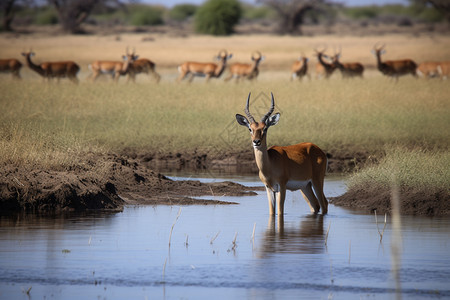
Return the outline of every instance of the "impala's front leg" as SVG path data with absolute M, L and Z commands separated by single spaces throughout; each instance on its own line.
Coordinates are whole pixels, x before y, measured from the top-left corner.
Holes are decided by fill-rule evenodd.
M 284 214 L 284 205 L 286 193 L 286 187 L 280 187 L 279 191 L 276 194 L 276 200 L 277 212 L 278 216 L 280 216 Z
M 270 188 L 266 186 L 267 195 L 268 199 L 269 209 L 269 213 L 270 215 L 274 215 L 275 213 L 275 192 Z

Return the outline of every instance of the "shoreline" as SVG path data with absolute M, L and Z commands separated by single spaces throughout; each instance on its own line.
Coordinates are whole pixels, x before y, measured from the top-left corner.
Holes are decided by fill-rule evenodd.
M 226 174 L 256 175 L 257 171 L 251 152 L 242 154 L 227 153 L 220 158 L 195 152 L 158 155 L 154 154 L 145 154 L 129 151 L 118 154 L 109 154 L 89 153 L 83 157 L 79 167 L 68 170 L 39 170 L 28 167 L 22 168 L 10 165 L 3 166 L 0 171 L 0 207 L 2 214 L 24 211 L 38 213 L 60 213 L 68 211 L 103 210 L 114 210 L 121 211 L 125 205 L 232 205 L 237 203 L 213 200 L 199 200 L 192 197 L 203 196 L 225 195 L 232 196 L 255 195 L 256 187 L 248 187 L 229 181 L 214 183 L 202 183 L 198 180 L 174 181 L 163 175 L 162 170 L 185 171 L 216 171 L 221 169 Z M 384 191 L 372 186 L 355 190 L 350 190 L 341 196 L 328 199 L 330 204 L 360 210 L 364 213 L 373 213 L 374 209 L 380 214 L 390 212 L 390 191 Z M 401 189 L 402 214 L 413 215 L 440 216 L 450 215 L 450 205 L 446 200 L 450 196 L 444 191 L 430 195 L 424 191 Z M 349 172 L 364 165 L 364 154 L 360 153 L 356 155 L 350 155 L 346 158 L 339 154 L 330 159 L 330 174 L 342 174 L 345 167 Z

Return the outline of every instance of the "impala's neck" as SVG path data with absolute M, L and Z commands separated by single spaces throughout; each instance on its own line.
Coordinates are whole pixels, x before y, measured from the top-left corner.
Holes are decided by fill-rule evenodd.
M 42 68 L 38 65 L 34 64 L 31 60 L 31 55 L 29 54 L 27 55 L 26 56 L 26 60 L 28 67 L 42 76 L 44 76 L 44 72 Z
M 318 59 L 322 66 L 325 66 L 323 67 L 328 68 L 329 66 L 330 65 L 326 63 L 323 59 L 322 54 L 319 54 L 318 57 Z
M 270 162 L 268 154 L 266 141 L 264 137 L 261 144 L 259 147 L 254 147 L 255 160 L 257 165 L 260 172 L 264 174 L 268 174 L 270 169 Z
M 377 65 L 379 69 L 381 68 L 382 64 L 381 57 L 381 53 L 377 51 L 376 53 Z
M 224 59 L 220 61 L 214 73 L 215 77 L 219 77 L 223 72 L 226 66 L 226 59 Z

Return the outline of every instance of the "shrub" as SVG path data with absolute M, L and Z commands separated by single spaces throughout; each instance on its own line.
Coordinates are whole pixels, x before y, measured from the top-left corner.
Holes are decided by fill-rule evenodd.
M 176 5 L 170 10 L 169 14 L 169 18 L 176 21 L 184 21 L 195 14 L 197 10 L 197 6 L 192 4 L 178 4 L 180 5 Z
M 55 10 L 49 7 L 42 11 L 36 13 L 35 19 L 34 23 L 38 25 L 50 25 L 57 24 L 58 22 L 58 16 Z
M 200 33 L 215 35 L 228 35 L 234 32 L 234 27 L 240 20 L 242 13 L 242 9 L 238 0 L 208 0 L 203 6 L 199 7 L 195 16 L 195 30 Z
M 130 24 L 136 26 L 155 25 L 159 25 L 164 24 L 163 13 L 164 15 L 164 9 L 161 7 L 142 5 L 137 5 L 130 8 L 131 17 L 130 20 Z

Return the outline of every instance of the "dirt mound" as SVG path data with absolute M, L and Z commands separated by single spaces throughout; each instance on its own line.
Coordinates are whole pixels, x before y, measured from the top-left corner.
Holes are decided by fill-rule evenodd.
M 450 191 L 442 191 L 431 193 L 413 189 L 401 188 L 399 192 L 400 206 L 400 213 L 403 215 L 415 215 L 438 216 L 450 216 Z M 375 210 L 379 214 L 391 213 L 392 209 L 392 192 L 388 189 L 374 186 L 357 189 L 350 189 L 342 196 L 330 199 L 330 203 L 347 208 L 353 209 L 367 213 L 373 213 Z
M 224 195 L 249 195 L 254 194 L 251 189 L 231 182 L 205 184 L 198 181 L 174 181 L 159 173 L 153 171 L 140 161 L 113 154 L 103 155 L 91 153 L 83 157 L 78 167 L 68 170 L 38 170 L 31 168 L 22 169 L 9 165 L 1 166 L 0 171 L 0 208 L 2 212 L 22 210 L 40 212 L 54 212 L 70 210 L 103 209 L 121 209 L 126 204 L 231 204 L 227 202 L 213 200 L 197 200 L 190 197 L 209 195 L 213 198 Z

